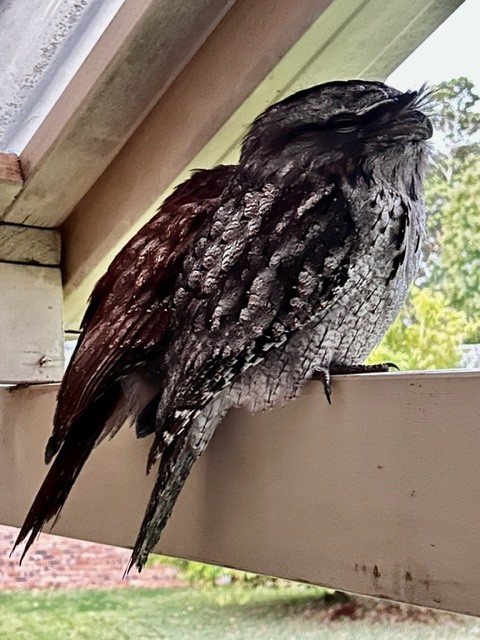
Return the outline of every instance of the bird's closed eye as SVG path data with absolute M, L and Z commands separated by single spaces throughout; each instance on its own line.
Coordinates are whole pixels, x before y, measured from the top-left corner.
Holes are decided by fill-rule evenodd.
M 348 134 L 356 131 L 361 127 L 362 119 L 354 114 L 346 113 L 342 113 L 332 117 L 324 123 L 312 122 L 303 124 L 293 128 L 274 139 L 279 148 L 294 142 L 298 143 L 308 141 L 317 144 L 319 140 L 318 135 L 327 135 L 332 132 L 343 134 Z
M 359 117 L 353 114 L 345 113 L 339 115 L 333 116 L 329 121 L 329 126 L 334 130 L 339 133 L 352 133 L 359 129 L 361 122 Z

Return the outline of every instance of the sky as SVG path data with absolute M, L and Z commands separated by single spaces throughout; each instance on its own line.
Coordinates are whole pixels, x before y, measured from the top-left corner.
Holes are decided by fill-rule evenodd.
M 480 46 L 479 42 L 480 18 L 480 0 L 467 0 L 419 47 L 418 47 L 408 59 L 389 76 L 387 83 L 401 90 L 415 89 L 422 85 L 425 81 L 431 85 L 460 76 L 467 76 L 475 85 L 476 91 L 480 94 Z

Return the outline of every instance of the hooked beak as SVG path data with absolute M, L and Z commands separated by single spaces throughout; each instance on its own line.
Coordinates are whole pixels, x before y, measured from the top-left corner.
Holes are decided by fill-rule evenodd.
M 373 139 L 377 141 L 397 139 L 403 139 L 411 141 L 423 141 L 429 139 L 433 134 L 433 127 L 429 118 L 417 108 L 419 102 L 424 99 L 425 92 L 407 92 L 391 98 L 384 100 L 363 111 L 360 115 L 364 123 L 361 130 L 361 136 L 365 139 Z

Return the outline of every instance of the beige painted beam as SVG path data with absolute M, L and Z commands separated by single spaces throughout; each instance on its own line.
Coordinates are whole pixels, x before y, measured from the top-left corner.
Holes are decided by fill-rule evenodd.
M 0 152 L 0 216 L 6 207 L 11 204 L 23 186 L 23 177 L 19 159 L 15 154 Z
M 67 325 L 73 328 L 78 323 L 93 285 L 120 247 L 151 215 L 173 183 L 185 178 L 191 168 L 212 166 L 221 161 L 235 161 L 238 144 L 247 124 L 272 101 L 297 89 L 329 79 L 355 77 L 384 78 L 432 32 L 463 0 L 416 0 L 406 3 L 401 0 L 366 0 L 354 3 L 349 0 L 304 0 L 292 9 L 291 0 L 238 0 L 206 42 L 153 109 L 99 180 L 78 205 L 64 226 L 65 250 L 65 300 Z
M 326 404 L 320 383 L 310 383 L 302 397 L 283 408 L 252 417 L 242 411 L 232 412 L 220 427 L 206 453 L 196 465 L 177 504 L 158 550 L 164 553 L 214 562 L 258 572 L 326 585 L 340 589 L 480 616 L 480 553 L 480 487 L 478 467 L 480 456 L 480 372 L 409 373 L 338 377 L 333 382 L 333 406 Z M 143 476 L 149 441 L 135 441 L 133 430 L 122 430 L 113 440 L 102 442 L 82 473 L 54 531 L 59 534 L 129 547 L 134 541 L 153 479 Z M 0 390 L 0 522 L 18 527 L 44 475 L 43 449 L 48 436 L 56 388 Z
M 5 214 L 5 220 L 48 227 L 58 226 L 105 169 L 138 124 L 230 8 L 235 0 L 171 0 L 167 2 L 152 0 L 126 0 L 47 117 L 21 154 L 21 160 L 26 180 L 24 188 Z

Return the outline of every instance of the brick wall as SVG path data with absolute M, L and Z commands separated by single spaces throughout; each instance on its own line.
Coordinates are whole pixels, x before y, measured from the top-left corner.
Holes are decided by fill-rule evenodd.
M 100 588 L 134 586 L 155 588 L 181 585 L 176 569 L 170 565 L 158 564 L 144 568 L 140 575 L 134 568 L 126 579 L 121 579 L 131 553 L 128 550 L 110 546 L 80 541 L 53 535 L 42 534 L 24 559 L 20 567 L 18 563 L 20 555 L 18 551 L 9 558 L 17 533 L 17 529 L 0 525 L 0 589 Z

